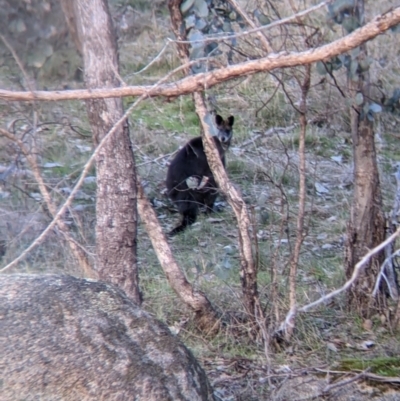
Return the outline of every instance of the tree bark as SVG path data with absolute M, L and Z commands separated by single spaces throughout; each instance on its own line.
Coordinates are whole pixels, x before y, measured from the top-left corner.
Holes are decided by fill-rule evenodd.
M 128 122 L 125 122 L 109 137 L 96 158 L 97 187 L 96 210 L 96 269 L 100 279 L 114 283 L 125 291 L 131 299 L 140 305 L 141 297 L 138 284 L 137 245 L 136 175 L 135 164 L 129 134 Z M 99 88 L 111 88 L 119 86 L 118 74 L 119 68 L 116 41 L 106 0 L 74 0 L 74 11 L 79 41 L 82 45 L 85 83 L 88 89 Z M 85 101 L 96 147 L 123 114 L 123 107 L 121 97 L 111 99 L 94 99 Z
M 189 52 L 188 43 L 181 43 L 187 40 L 186 36 L 183 32 L 182 27 L 183 22 L 182 19 L 182 15 L 180 10 L 180 6 L 182 2 L 181 0 L 169 0 L 168 4 L 172 26 L 172 30 L 176 36 L 176 37 L 179 42 L 176 44 L 178 52 L 179 57 L 181 61 L 185 61 L 185 63 L 189 61 Z M 184 73 L 188 74 L 189 70 L 187 67 Z
M 362 94 L 364 100 L 362 104 L 353 103 L 351 110 L 351 127 L 353 146 L 354 168 L 354 188 L 350 220 L 348 224 L 348 235 L 346 247 L 345 263 L 346 277 L 350 279 L 356 265 L 368 251 L 385 240 L 385 221 L 382 208 L 382 201 L 375 143 L 373 121 L 370 121 L 362 111 L 365 104 L 370 98 L 368 91 L 369 83 L 369 73 L 365 71 L 358 74 L 358 80 L 349 79 L 349 93 L 353 100 L 358 93 Z M 361 273 L 359 279 L 350 289 L 348 295 L 348 307 L 366 317 L 370 316 L 370 310 L 374 303 L 371 295 L 379 272 L 380 266 L 384 259 L 383 251 L 372 258 Z M 360 24 L 363 25 L 364 7 L 364 0 L 358 0 L 357 5 Z M 365 44 L 360 47 L 359 60 L 368 58 L 367 49 Z
M 380 188 L 379 173 L 377 165 L 373 126 L 371 122 L 365 119 L 360 122 L 357 110 L 351 110 L 354 168 L 354 184 L 353 197 L 350 221 L 348 225 L 345 266 L 347 279 L 351 277 L 356 264 L 368 251 L 385 240 L 385 222 L 382 210 L 382 201 Z M 384 258 L 384 252 L 380 252 L 378 255 L 374 256 L 364 269 L 358 280 L 351 288 L 348 295 L 348 305 L 350 309 L 358 311 L 362 316 L 367 317 L 371 306 L 371 296 L 377 276 Z
M 184 274 L 179 267 L 174 257 L 159 223 L 155 212 L 145 195 L 139 181 L 138 184 L 138 208 L 140 216 L 145 226 L 159 261 L 166 276 L 171 286 L 176 293 L 183 301 L 188 306 L 195 312 L 197 326 L 201 331 L 209 333 L 214 333 L 218 331 L 220 327 L 220 322 L 216 312 L 204 293 L 195 289 L 187 280 Z

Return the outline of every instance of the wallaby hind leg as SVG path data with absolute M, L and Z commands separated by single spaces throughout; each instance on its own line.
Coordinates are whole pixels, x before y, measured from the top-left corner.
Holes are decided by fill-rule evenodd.
M 182 213 L 183 216 L 181 224 L 176 227 L 172 230 L 170 231 L 168 235 L 172 237 L 182 232 L 186 229 L 187 226 L 191 225 L 196 221 L 197 217 L 197 206 L 196 208 L 192 208 L 188 209 L 183 212 Z
M 214 200 L 213 202 L 209 202 L 204 204 L 205 208 L 205 214 L 210 214 L 214 212 L 215 212 L 214 205 Z
M 215 189 L 211 189 L 209 193 L 204 195 L 203 203 L 205 207 L 205 213 L 208 214 L 215 212 L 214 205 L 215 202 L 217 197 L 216 191 Z

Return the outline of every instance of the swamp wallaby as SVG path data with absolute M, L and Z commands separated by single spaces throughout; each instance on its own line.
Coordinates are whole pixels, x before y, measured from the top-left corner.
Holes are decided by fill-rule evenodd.
M 171 163 L 168 170 L 166 182 L 169 197 L 176 205 L 182 217 L 181 224 L 174 228 L 169 234 L 171 236 L 175 235 L 185 230 L 187 226 L 193 224 L 196 220 L 198 212 L 200 206 L 205 206 L 207 212 L 211 212 L 218 193 L 218 188 L 207 161 L 203 146 L 202 137 L 196 137 L 188 142 L 177 154 Z M 213 138 L 223 164 L 225 167 L 225 152 L 228 148 L 230 144 L 232 136 L 232 128 L 234 121 L 234 117 L 230 116 L 225 121 L 220 115 L 216 115 L 215 121 L 218 133 Z

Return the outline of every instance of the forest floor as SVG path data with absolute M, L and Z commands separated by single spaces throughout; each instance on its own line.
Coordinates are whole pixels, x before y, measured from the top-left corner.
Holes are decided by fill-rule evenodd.
M 345 294 L 305 314 L 299 315 L 291 343 L 266 349 L 261 337 L 254 336 L 252 329 L 239 322 L 216 336 L 206 336 L 197 331 L 191 315 L 171 289 L 158 262 L 144 228 L 140 225 L 138 238 L 141 288 L 144 294 L 144 308 L 166 323 L 193 351 L 206 370 L 219 398 L 223 400 L 354 400 L 371 399 L 400 400 L 400 336 L 391 329 L 393 306 L 388 299 L 388 314 L 376 314 L 365 320 L 347 311 Z M 296 236 L 296 222 L 298 207 L 299 117 L 281 90 L 271 97 L 278 82 L 267 73 L 228 82 L 207 92 L 215 99 L 220 115 L 235 115 L 233 143 L 227 157 L 227 171 L 230 179 L 241 192 L 251 214 L 258 261 L 258 284 L 261 303 L 267 315 L 274 313 L 274 319 L 282 322 L 288 310 L 288 267 Z M 314 88 L 309 97 L 309 124 L 306 142 L 307 172 L 306 233 L 298 269 L 298 304 L 304 305 L 341 286 L 345 280 L 343 264 L 346 229 L 352 198 L 352 148 L 347 106 L 333 85 L 316 85 L 322 78 L 313 70 Z M 200 215 L 197 222 L 184 233 L 169 240 L 175 256 L 191 283 L 205 293 L 223 317 L 244 311 L 239 276 L 238 236 L 234 214 L 222 196 L 217 203 L 220 211 L 210 216 Z M 146 191 L 166 232 L 177 224 L 179 216 L 165 194 L 165 178 L 168 165 L 176 150 L 192 137 L 199 135 L 199 125 L 190 95 L 175 99 L 149 99 L 141 103 L 130 115 L 130 128 L 138 169 Z M 71 190 L 92 150 L 90 129 L 82 102 L 69 101 L 56 104 L 40 104 L 35 111 L 42 128 L 33 139 L 45 178 L 57 202 L 62 202 Z M 0 193 L 1 222 L 0 229 L 4 239 L 0 244 L 3 266 L 12 260 L 35 238 L 49 222 L 49 215 L 42 209 L 37 186 L 22 157 L 4 138 L 0 138 L 0 168 L 18 159 L 18 170 L 9 176 Z M 127 84 L 154 83 L 179 64 L 172 46 L 161 58 L 143 73 L 135 74 L 156 57 L 170 34 L 168 17 L 162 13 L 150 16 L 144 13 L 138 17 L 144 22 L 133 38 L 120 41 L 121 75 Z M 397 149 L 396 117 L 382 116 L 376 123 L 377 148 L 385 212 L 390 213 L 396 189 L 393 171 L 400 159 Z M 49 272 L 78 274 L 72 257 L 55 232 L 36 249 L 13 272 Z M 95 178 L 93 170 L 73 203 L 67 220 L 87 250 L 94 253 L 95 197 Z M 18 129 L 23 130 L 32 115 L 31 105 L 2 105 L 2 114 L 7 125 L 20 120 Z M 279 299 L 269 298 L 272 268 L 278 272 Z M 289 90 L 295 99 L 300 90 L 290 80 Z M 71 87 L 83 85 L 75 82 L 66 82 Z M 125 99 L 126 107 L 133 99 Z M 334 382 L 337 388 L 328 388 Z

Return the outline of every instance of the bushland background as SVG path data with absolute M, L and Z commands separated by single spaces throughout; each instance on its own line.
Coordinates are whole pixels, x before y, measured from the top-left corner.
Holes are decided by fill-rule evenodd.
M 211 216 L 201 215 L 195 225 L 169 242 L 179 265 L 191 283 L 204 292 L 222 316 L 229 316 L 229 327 L 215 335 L 199 332 L 190 312 L 172 290 L 162 270 L 143 226 L 138 226 L 138 261 L 143 307 L 165 322 L 190 347 L 206 369 L 219 396 L 225 400 L 262 400 L 277 396 L 286 379 L 311 374 L 317 377 L 330 369 L 337 380 L 368 370 L 372 374 L 365 388 L 369 397 L 395 391 L 398 385 L 400 338 L 391 320 L 396 304 L 389 299 L 383 309 L 364 317 L 348 308 L 346 293 L 338 296 L 316 309 L 297 317 L 296 328 L 288 343 L 278 343 L 266 350 L 264 338 L 240 317 L 244 309 L 240 285 L 237 223 L 226 200 L 221 196 L 217 213 Z M 302 93 L 296 77 L 300 73 L 293 68 L 237 78 L 206 91 L 207 99 L 223 117 L 235 115 L 234 140 L 227 157 L 227 173 L 245 201 L 251 217 L 254 251 L 257 256 L 259 298 L 266 315 L 274 314 L 273 321 L 282 321 L 289 308 L 288 277 L 296 240 L 299 205 L 299 148 L 301 124 L 299 114 Z M 305 99 L 308 124 L 305 139 L 305 173 L 304 234 L 296 275 L 298 305 L 306 304 L 341 286 L 346 280 L 344 251 L 353 193 L 353 155 L 349 108 L 353 100 L 346 95 L 348 72 L 343 66 L 328 74 L 320 65 L 313 65 L 310 71 L 311 85 Z M 60 90 L 84 88 L 81 59 L 72 40 L 60 6 L 56 1 L 33 0 L 27 1 L 1 1 L 2 36 L 0 70 L 0 86 L 9 90 Z M 44 181 L 56 205 L 60 205 L 72 189 L 93 149 L 90 126 L 82 100 L 56 102 L 0 102 L 2 126 L 15 134 L 37 160 Z M 140 103 L 130 114 L 130 132 L 138 170 L 146 195 L 150 199 L 165 233 L 180 219 L 166 196 L 164 183 L 167 167 L 176 150 L 192 137 L 199 135 L 199 123 L 191 95 L 171 99 L 153 98 Z M 125 85 L 152 85 L 181 64 L 174 45 L 168 8 L 165 1 L 110 1 L 109 5 L 118 38 L 121 82 Z M 29 163 L 17 143 L 0 135 L 0 239 L 1 263 L 5 266 L 22 252 L 47 227 L 51 217 Z M 266 35 L 276 50 L 295 51 L 329 42 L 345 34 L 343 26 L 331 22 L 325 6 L 313 12 L 300 22 L 270 30 Z M 383 111 L 374 113 L 374 132 L 384 212 L 389 217 L 396 197 L 396 168 L 400 158 L 397 148 L 399 115 Z M 389 32 L 368 42 L 371 99 L 381 105 L 400 88 L 398 33 Z M 82 274 L 58 230 L 53 230 L 44 241 L 8 272 Z M 90 258 L 95 256 L 95 171 L 93 167 L 63 220 Z M 239 2 L 242 9 L 260 25 L 292 15 L 297 11 L 289 0 L 265 2 Z M 222 53 L 233 63 L 261 56 L 259 39 L 253 36 L 226 43 Z M 387 0 L 365 4 L 366 21 L 396 5 Z M 313 32 L 308 43 L 300 28 L 303 24 Z M 277 285 L 274 298 L 270 298 L 272 274 Z M 240 31 L 241 25 L 232 17 L 232 29 Z M 305 9 L 315 4 L 307 0 L 300 5 Z M 125 107 L 131 105 L 134 99 L 124 98 Z

